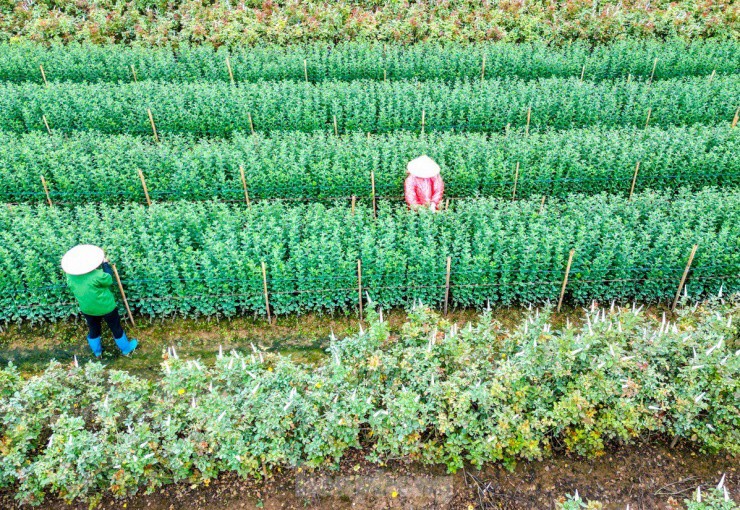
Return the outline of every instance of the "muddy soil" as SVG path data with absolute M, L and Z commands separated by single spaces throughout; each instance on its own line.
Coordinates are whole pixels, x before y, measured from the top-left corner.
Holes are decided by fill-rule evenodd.
M 150 495 L 140 495 L 121 500 L 105 498 L 97 509 L 172 510 L 300 509 L 330 510 L 337 509 L 439 509 L 462 510 L 485 509 L 554 509 L 556 500 L 577 490 L 584 499 L 601 501 L 606 509 L 657 510 L 679 508 L 675 504 L 688 498 L 699 484 L 705 489 L 717 484 L 722 475 L 726 475 L 725 485 L 736 500 L 740 501 L 740 476 L 738 458 L 701 455 L 680 444 L 674 450 L 655 438 L 650 443 L 614 448 L 597 459 L 585 459 L 563 455 L 541 461 L 519 463 L 511 473 L 499 465 L 487 465 L 481 470 L 470 468 L 452 475 L 438 467 L 427 467 L 401 462 L 391 462 L 383 468 L 367 462 L 362 452 L 354 451 L 343 460 L 339 469 L 310 471 L 298 468 L 277 473 L 265 482 L 239 479 L 232 475 L 225 475 L 207 485 L 176 484 L 163 488 Z M 86 504 L 69 505 L 57 500 L 47 500 L 42 508 L 51 510 L 88 509 Z M 0 494 L 0 509 L 17 509 L 10 493 Z

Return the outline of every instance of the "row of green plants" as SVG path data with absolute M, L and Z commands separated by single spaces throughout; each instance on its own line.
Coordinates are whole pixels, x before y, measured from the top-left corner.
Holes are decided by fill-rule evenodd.
M 40 505 L 48 495 L 95 504 L 105 495 L 123 497 L 142 492 L 151 493 L 170 483 L 204 484 L 229 471 L 246 478 L 262 478 L 284 467 L 318 468 L 337 465 L 350 450 L 362 448 L 369 461 L 381 463 L 394 458 L 446 466 L 449 471 L 496 461 L 510 468 L 519 460 L 541 459 L 560 451 L 586 456 L 603 454 L 608 447 L 648 438 L 674 438 L 702 452 L 740 454 L 740 411 L 736 397 L 740 378 L 740 354 L 737 350 L 739 313 L 738 302 L 681 312 L 676 322 L 656 321 L 633 307 L 588 311 L 582 325 L 556 329 L 551 323 L 551 308 L 535 312 L 513 330 L 505 330 L 488 312 L 468 327 L 459 328 L 422 306 L 411 309 L 406 323 L 395 333 L 368 304 L 369 328 L 350 338 L 331 341 L 325 361 L 318 366 L 299 365 L 282 356 L 258 350 L 220 354 L 213 365 L 179 358 L 174 348 L 167 348 L 159 377 L 151 381 L 123 371 L 107 370 L 98 362 L 62 364 L 53 361 L 44 372 L 25 380 L 12 364 L 0 371 L 0 488 L 12 489 L 21 503 Z
M 353 214 L 349 203 L 296 205 L 264 202 L 249 207 L 218 202 L 177 202 L 151 205 L 89 205 L 66 208 L 23 205 L 0 208 L 0 321 L 38 321 L 65 318 L 77 312 L 59 265 L 63 253 L 80 242 L 101 245 L 119 270 L 132 309 L 146 316 L 233 316 L 243 314 L 266 315 L 262 268 L 264 262 L 272 315 L 312 312 L 356 313 L 358 306 L 358 259 L 362 264 L 362 291 L 384 306 L 403 306 L 419 300 L 439 307 L 444 303 L 447 257 L 451 264 L 449 306 L 465 307 L 558 300 L 570 249 L 575 249 L 565 299 L 571 303 L 616 299 L 669 300 L 674 296 L 693 245 L 698 244 L 687 286 L 689 296 L 740 290 L 740 191 L 707 189 L 702 191 L 652 192 L 635 195 L 632 200 L 605 194 L 591 196 L 573 195 L 541 205 L 541 200 L 475 199 L 455 201 L 450 210 L 414 212 L 382 202 L 374 219 L 372 207 L 357 204 Z
M 609 0 L 597 3 L 575 2 L 556 4 L 543 0 L 503 4 L 473 0 L 453 0 L 442 2 L 411 2 L 400 0 L 275 1 L 249 0 L 237 3 L 225 2 L 206 3 L 194 0 L 139 0 L 127 3 L 115 0 L 39 1 L 18 6 L 10 0 L 4 0 L 0 5 L 0 40 L 43 42 L 89 42 L 97 44 L 123 43 L 156 46 L 168 44 L 257 45 L 268 43 L 286 44 L 313 41 L 332 43 L 347 40 L 391 41 L 409 44 L 424 40 L 451 42 L 486 41 L 545 41 L 561 44 L 576 40 L 597 44 L 626 38 L 656 40 L 678 37 L 688 40 L 711 38 L 730 39 L 737 36 L 738 26 L 737 9 L 732 0 L 717 0 L 709 3 L 702 0 L 654 0 L 647 6 L 640 3 Z
M 670 497 L 666 503 L 669 510 L 679 510 L 684 508 L 687 510 L 735 510 L 740 509 L 740 505 L 734 502 L 729 493 L 724 485 L 724 474 L 721 479 L 720 484 L 716 487 L 709 487 L 704 490 L 699 485 L 689 497 L 682 500 L 684 505 L 680 505 L 674 497 Z M 574 495 L 568 494 L 557 501 L 555 506 L 556 510 L 603 510 L 604 506 L 601 502 L 594 500 L 585 500 L 579 496 L 577 489 Z
M 319 82 L 327 80 L 396 80 L 400 79 L 439 80 L 506 76 L 527 79 L 582 76 L 588 81 L 631 77 L 645 81 L 696 75 L 735 74 L 740 70 L 740 44 L 736 41 L 670 41 L 665 43 L 625 40 L 594 48 L 582 42 L 557 48 L 543 43 L 522 44 L 494 43 L 463 45 L 447 45 L 428 43 L 413 45 L 354 42 L 331 45 L 317 43 L 284 47 L 267 45 L 251 48 L 215 49 L 211 46 L 193 46 L 156 48 L 82 44 L 44 46 L 39 44 L 0 44 L 0 81 L 15 82 L 71 81 L 76 82 L 132 82 L 136 80 L 149 80 L 175 82 L 211 81 L 234 81 L 286 80 Z
M 723 125 L 715 127 L 697 126 L 689 127 L 649 128 L 636 135 L 634 128 L 611 129 L 595 127 L 562 131 L 550 131 L 522 136 L 521 132 L 488 135 L 471 133 L 430 133 L 425 135 L 403 132 L 371 136 L 356 133 L 338 137 L 323 133 L 276 132 L 269 136 L 236 133 L 229 139 L 207 139 L 178 135 L 169 136 L 159 144 L 149 136 L 123 135 L 102 135 L 97 132 L 77 132 L 67 135 L 38 132 L 23 134 L 0 132 L 0 199 L 6 202 L 46 202 L 46 196 L 39 176 L 44 175 L 54 204 L 113 203 L 146 200 L 137 170 L 143 170 L 150 198 L 161 201 L 214 199 L 245 200 L 239 167 L 243 166 L 250 199 L 329 199 L 372 196 L 371 172 L 374 176 L 376 196 L 401 199 L 408 160 L 427 153 L 441 165 L 447 197 L 493 196 L 511 199 L 516 176 L 516 198 L 539 196 L 561 197 L 573 192 L 629 194 L 638 160 L 637 190 L 740 186 L 740 131 Z
M 647 122 L 656 126 L 707 124 L 729 126 L 736 111 L 740 82 L 735 76 L 720 76 L 711 81 L 705 77 L 665 80 L 650 84 L 624 80 L 593 83 L 557 78 L 528 81 L 517 79 L 463 80 L 452 83 L 437 81 L 379 81 L 327 82 L 312 84 L 291 81 L 230 84 L 225 82 L 172 84 L 156 82 L 140 82 L 136 84 L 90 84 L 54 83 L 47 86 L 35 84 L 0 84 L 0 130 L 9 131 L 47 130 L 44 117 L 52 131 L 95 130 L 105 133 L 153 133 L 147 109 L 152 111 L 157 130 L 164 137 L 174 132 L 225 137 L 235 131 L 315 131 L 334 132 L 334 118 L 338 131 L 388 132 L 403 129 L 428 132 L 456 130 L 483 132 L 503 131 L 507 126 L 525 128 L 531 107 L 529 131 L 558 130 L 596 125 L 644 127 Z

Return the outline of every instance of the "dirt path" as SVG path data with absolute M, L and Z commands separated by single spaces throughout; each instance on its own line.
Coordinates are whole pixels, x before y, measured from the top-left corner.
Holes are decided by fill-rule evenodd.
M 456 510 L 489 509 L 553 509 L 555 500 L 576 490 L 586 499 L 599 499 L 607 510 L 624 510 L 628 504 L 632 510 L 671 509 L 670 500 L 681 502 L 700 484 L 705 489 L 715 484 L 726 473 L 726 486 L 736 501 L 740 500 L 740 478 L 738 458 L 701 455 L 684 448 L 670 450 L 666 445 L 643 445 L 615 448 L 602 457 L 590 460 L 561 456 L 543 461 L 519 463 L 511 473 L 498 466 L 486 466 L 482 471 L 470 470 L 451 475 L 440 469 L 395 462 L 384 468 L 367 463 L 359 451 L 345 458 L 339 470 L 306 471 L 300 468 L 279 472 L 266 483 L 240 480 L 232 475 L 225 475 L 206 486 L 175 485 L 164 488 L 148 496 L 140 495 L 124 500 L 105 499 L 98 508 L 136 510 L 183 510 L 187 509 L 226 510 L 263 508 L 271 510 L 304 509 L 326 510 L 335 509 L 447 509 Z M 88 508 L 83 504 L 68 506 L 58 501 L 47 501 L 42 508 L 52 510 L 72 509 L 81 510 Z M 8 493 L 0 495 L 0 507 L 10 510 L 15 507 Z

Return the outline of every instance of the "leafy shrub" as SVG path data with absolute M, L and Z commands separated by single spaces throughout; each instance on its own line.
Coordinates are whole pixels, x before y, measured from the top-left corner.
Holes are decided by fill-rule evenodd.
M 11 202 L 45 202 L 46 197 L 38 175 L 45 175 L 54 203 L 124 202 L 145 200 L 137 172 L 140 168 L 146 176 L 149 193 L 154 200 L 203 199 L 244 200 L 238 165 L 244 166 L 251 199 L 292 198 L 327 199 L 352 196 L 371 197 L 370 173 L 375 173 L 376 194 L 381 197 L 401 199 L 406 162 L 425 152 L 442 165 L 447 197 L 489 196 L 511 198 L 515 165 L 520 162 L 516 196 L 520 198 L 543 195 L 563 197 L 572 192 L 629 194 L 636 160 L 642 162 L 634 190 L 692 188 L 713 185 L 732 187 L 740 185 L 740 130 L 719 126 L 650 128 L 637 136 L 632 128 L 607 129 L 595 127 L 557 132 L 534 133 L 529 136 L 437 133 L 420 136 L 404 132 L 368 137 L 358 133 L 337 138 L 323 133 L 275 133 L 270 136 L 251 136 L 240 133 L 227 140 L 198 139 L 188 136 L 170 136 L 158 145 L 149 137 L 79 132 L 65 136 L 34 132 L 28 134 L 0 133 L 0 197 Z
M 425 111 L 425 131 L 445 131 L 502 132 L 509 126 L 525 128 L 528 108 L 532 107 L 530 131 L 559 130 L 591 126 L 618 127 L 644 127 L 649 107 L 651 125 L 662 126 L 705 124 L 729 126 L 735 112 L 740 83 L 734 76 L 722 76 L 710 81 L 704 77 L 660 81 L 652 84 L 625 81 L 590 83 L 558 78 L 523 81 L 518 79 L 464 80 L 453 83 L 432 80 L 424 82 L 402 81 L 386 82 L 368 81 L 307 83 L 283 82 L 242 83 L 235 87 L 227 83 L 188 83 L 175 86 L 169 83 L 143 82 L 136 84 L 85 84 L 53 83 L 48 86 L 27 84 L 0 84 L 0 130 L 15 132 L 45 130 L 44 115 L 54 131 L 95 130 L 105 133 L 151 134 L 147 109 L 151 108 L 159 133 L 164 136 L 174 133 L 219 136 L 250 130 L 250 116 L 257 131 L 333 131 L 334 115 L 341 131 L 388 132 L 402 129 L 421 131 L 422 111 Z
M 348 203 L 297 205 L 262 202 L 251 207 L 208 202 L 116 206 L 94 205 L 65 208 L 20 205 L 0 208 L 0 320 L 51 320 L 77 313 L 58 264 L 64 252 L 79 242 L 102 245 L 118 267 L 133 308 L 145 316 L 265 314 L 261 262 L 266 262 L 271 307 L 276 314 L 355 311 L 358 305 L 357 260 L 362 259 L 364 290 L 384 306 L 403 306 L 419 300 L 439 306 L 444 301 L 446 258 L 452 257 L 450 303 L 456 307 L 483 306 L 488 302 L 504 304 L 557 300 L 570 248 L 576 250 L 565 299 L 574 303 L 611 299 L 652 301 L 673 297 L 693 243 L 699 245 L 687 284 L 691 297 L 740 289 L 740 192 L 706 190 L 695 192 L 637 194 L 632 201 L 604 194 L 592 196 L 573 195 L 548 202 L 540 215 L 540 199 L 518 201 L 486 199 L 459 200 L 450 211 L 413 213 L 381 202 L 376 220 L 369 205 L 358 205 L 353 216 Z
M 696 75 L 735 74 L 740 67 L 740 44 L 735 41 L 695 41 L 689 44 L 676 40 L 663 43 L 625 40 L 594 48 L 578 43 L 557 48 L 543 43 L 523 44 L 494 43 L 466 45 L 448 45 L 421 43 L 415 45 L 354 42 L 328 46 L 324 44 L 293 45 L 285 47 L 265 45 L 250 48 L 218 49 L 208 46 L 190 46 L 171 48 L 78 44 L 46 46 L 28 43 L 0 45 L 0 80 L 8 82 L 43 82 L 39 66 L 43 65 L 47 80 L 81 82 L 134 82 L 133 65 L 138 80 L 182 82 L 207 81 L 231 81 L 225 59 L 229 58 L 235 81 L 286 80 L 321 82 L 327 80 L 388 79 L 451 80 L 480 78 L 485 54 L 485 77 L 519 77 L 524 79 L 580 77 L 583 71 L 586 81 L 629 77 L 646 80 L 653 74 L 653 65 L 656 58 L 654 79 L 676 78 Z
M 0 399 L 0 488 L 14 488 L 20 502 L 40 504 L 47 493 L 69 500 L 100 498 L 103 492 L 122 496 L 183 480 L 198 485 L 230 470 L 244 477 L 262 477 L 280 466 L 335 466 L 349 448 L 363 448 L 371 461 L 401 458 L 431 464 L 444 463 L 450 471 L 494 461 L 511 466 L 518 460 L 547 458 L 560 443 L 566 451 L 583 455 L 601 455 L 608 444 L 629 443 L 649 434 L 679 437 L 706 452 L 740 453 L 737 383 L 740 372 L 740 355 L 728 345 L 738 333 L 738 303 L 726 309 L 702 308 L 696 314 L 682 313 L 676 323 L 656 323 L 633 308 L 591 311 L 582 327 L 551 328 L 549 308 L 533 314 L 514 331 L 506 331 L 487 313 L 476 324 L 460 329 L 421 306 L 410 311 L 408 322 L 393 336 L 375 312 L 369 309 L 370 328 L 354 337 L 330 343 L 327 360 L 318 367 L 297 365 L 278 355 L 258 351 L 220 355 L 212 367 L 195 360 L 180 360 L 172 348 L 164 356 L 161 378 L 151 382 L 92 362 L 81 367 L 52 362 L 44 373 L 0 389 L 11 397 Z M 12 364 L 2 371 L 0 381 L 19 380 Z

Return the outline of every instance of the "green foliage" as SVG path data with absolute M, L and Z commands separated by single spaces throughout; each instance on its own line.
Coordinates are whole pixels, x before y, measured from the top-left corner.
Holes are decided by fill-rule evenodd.
M 687 510 L 735 510 L 740 509 L 740 506 L 731 499 L 726 489 L 723 487 L 712 488 L 703 492 L 699 487 L 690 499 L 684 500 Z
M 519 79 L 463 80 L 452 83 L 432 80 L 424 82 L 402 81 L 385 82 L 369 81 L 306 83 L 286 81 L 231 84 L 225 83 L 185 83 L 175 87 L 168 83 L 142 82 L 135 84 L 83 84 L 53 83 L 48 86 L 28 84 L 0 84 L 0 131 L 47 130 L 42 119 L 45 115 L 53 131 L 95 130 L 105 133 L 151 134 L 147 109 L 151 108 L 159 133 L 165 137 L 173 133 L 219 136 L 250 130 L 249 114 L 257 131 L 333 131 L 333 119 L 336 115 L 340 131 L 384 132 L 402 130 L 421 131 L 422 111 L 425 111 L 425 131 L 447 131 L 502 132 L 509 126 L 522 128 L 526 125 L 528 107 L 532 108 L 530 131 L 560 130 L 591 126 L 620 127 L 645 125 L 648 109 L 652 108 L 650 124 L 656 126 L 691 125 L 696 124 L 729 125 L 735 112 L 740 83 L 734 76 L 722 76 L 710 81 L 706 77 L 666 80 L 651 84 L 624 80 L 593 83 L 580 82 L 577 78 L 555 78 L 524 81 Z
M 45 46 L 31 43 L 0 45 L 0 82 L 44 82 L 39 66 L 43 66 L 47 80 L 57 82 L 134 82 L 133 65 L 138 80 L 181 82 L 208 81 L 231 81 L 225 59 L 229 58 L 235 81 L 244 82 L 289 80 L 319 82 L 329 80 L 386 79 L 451 80 L 480 78 L 485 55 L 485 77 L 519 77 L 524 79 L 580 77 L 583 71 L 585 80 L 599 80 L 619 78 L 649 79 L 656 58 L 654 80 L 716 74 L 736 74 L 740 68 L 740 45 L 737 41 L 649 42 L 626 40 L 592 48 L 586 44 L 578 43 L 557 48 L 541 43 L 526 44 L 494 43 L 466 45 L 448 45 L 421 43 L 414 45 L 353 42 L 330 46 L 323 44 L 293 45 L 285 47 L 262 45 L 253 48 L 215 49 L 209 46 L 181 47 L 177 49 L 81 44 Z
M 452 257 L 450 304 L 462 307 L 534 302 L 558 299 L 569 249 L 576 250 L 565 299 L 573 303 L 634 299 L 651 302 L 673 297 L 693 244 L 699 245 L 687 283 L 691 298 L 717 292 L 722 284 L 727 292 L 740 290 L 740 192 L 706 190 L 694 192 L 636 194 L 630 202 L 625 197 L 572 195 L 547 202 L 541 215 L 539 199 L 521 201 L 477 199 L 455 201 L 453 209 L 435 214 L 425 210 L 416 213 L 382 203 L 375 220 L 370 207 L 359 204 L 353 216 L 348 203 L 296 205 L 263 202 L 251 207 L 208 202 L 113 206 L 91 205 L 68 208 L 20 205 L 0 208 L 0 320 L 54 320 L 77 312 L 59 265 L 62 255 L 78 242 L 101 245 L 118 266 L 132 306 L 138 312 L 149 316 L 265 314 L 260 262 L 266 262 L 271 306 L 277 315 L 315 311 L 355 311 L 358 304 L 357 259 L 363 260 L 363 289 L 382 306 L 401 306 L 419 301 L 440 306 L 444 299 L 446 258 Z
M 158 200 L 244 199 L 238 166 L 243 164 L 251 199 L 292 198 L 323 199 L 371 196 L 370 173 L 375 172 L 376 193 L 381 197 L 401 199 L 406 162 L 425 152 L 442 166 L 447 197 L 489 196 L 511 198 L 516 162 L 521 162 L 516 191 L 519 198 L 542 196 L 563 197 L 572 192 L 629 194 L 636 160 L 642 162 L 634 190 L 692 188 L 714 185 L 728 188 L 740 185 L 740 131 L 719 127 L 691 127 L 649 128 L 636 136 L 633 128 L 592 128 L 521 135 L 433 133 L 422 136 L 404 132 L 369 137 L 359 134 L 336 137 L 322 133 L 275 133 L 271 136 L 236 134 L 230 139 L 214 140 L 172 135 L 158 145 L 148 136 L 104 135 L 94 132 L 79 132 L 65 136 L 36 132 L 25 134 L 0 133 L 0 196 L 5 201 L 43 203 L 46 199 L 39 175 L 46 177 L 54 203 L 79 204 L 91 201 L 113 203 L 145 200 L 137 170 L 143 170 L 151 198 Z
M 46 494 L 57 495 L 69 501 L 100 498 L 105 492 L 120 497 L 174 482 L 205 483 L 225 472 L 259 478 L 281 466 L 335 466 L 350 448 L 364 448 L 372 462 L 401 458 L 432 464 L 444 463 L 450 471 L 494 461 L 511 465 L 521 459 L 539 459 L 551 455 L 559 443 L 569 454 L 602 455 L 606 446 L 664 434 L 694 442 L 699 451 L 740 453 L 738 391 L 740 356 L 728 345 L 737 334 L 738 303 L 721 309 L 701 307 L 696 315 L 683 314 L 676 324 L 658 323 L 633 308 L 589 311 L 582 327 L 550 328 L 550 308 L 534 313 L 514 331 L 506 331 L 487 313 L 474 325 L 460 329 L 421 306 L 413 309 L 401 331 L 393 336 L 374 310 L 368 309 L 369 329 L 357 336 L 330 343 L 327 360 L 318 367 L 297 365 L 278 355 L 258 351 L 220 355 L 213 366 L 178 358 L 174 349 L 167 349 L 159 378 L 151 382 L 92 362 L 81 367 L 53 362 L 44 373 L 15 384 L 12 395 L 0 401 L 0 488 L 13 489 L 22 503 L 41 504 Z M 584 508 L 576 495 L 563 508 Z M 690 396 L 694 409 L 686 416 L 685 396 Z M 710 385 L 715 390 L 706 401 L 699 399 Z M 15 378 L 11 365 L 1 380 Z M 711 407 L 720 412 L 692 412 Z M 691 508 L 735 508 L 724 505 Z

